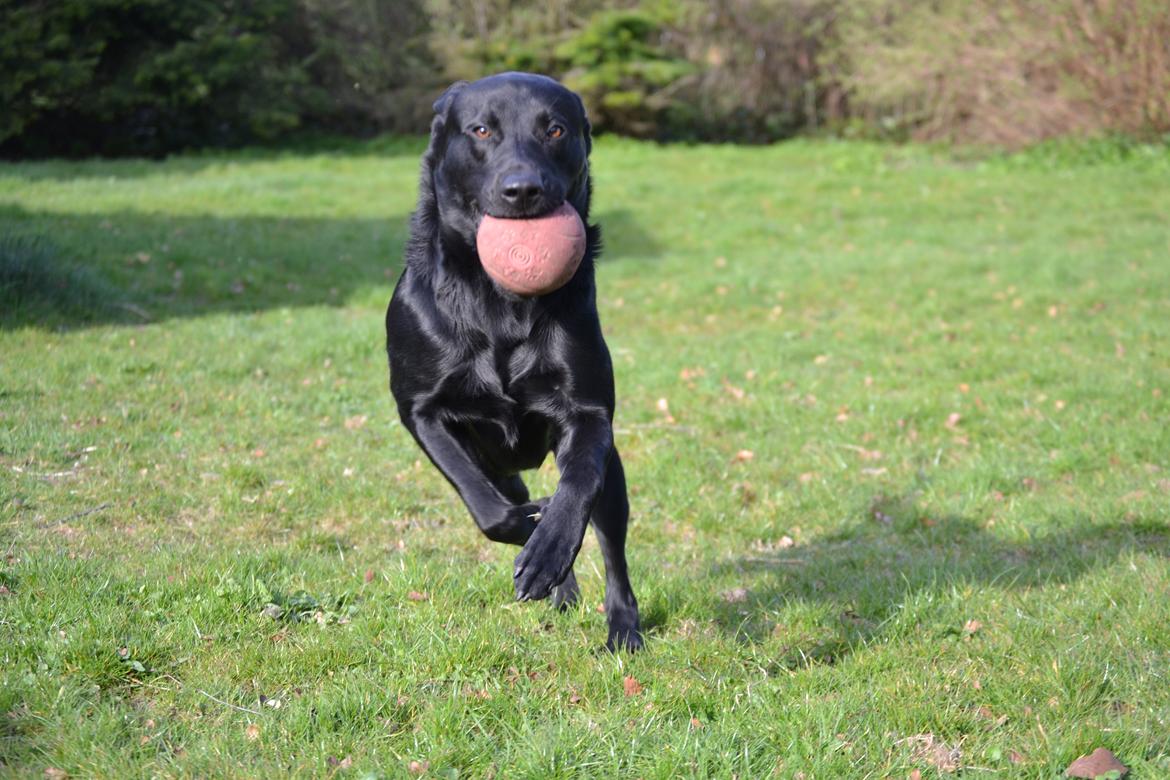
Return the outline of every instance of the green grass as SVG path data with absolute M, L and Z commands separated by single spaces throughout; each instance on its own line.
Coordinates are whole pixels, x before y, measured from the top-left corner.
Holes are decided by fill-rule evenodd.
M 600 556 L 590 536 L 576 567 L 584 604 L 565 615 L 511 599 L 511 550 L 488 543 L 397 421 L 386 387 L 381 316 L 398 269 L 422 142 L 396 141 L 327 152 L 210 154 L 165 161 L 8 164 L 0 167 L 1 279 L 0 338 L 0 774 L 93 776 L 584 777 L 904 777 L 908 774 L 1054 778 L 1077 756 L 1104 745 L 1143 778 L 1170 777 L 1170 161 L 1160 152 L 1095 160 L 960 160 L 936 150 L 810 141 L 765 148 L 655 146 L 605 140 L 595 150 L 596 208 L 608 245 L 599 273 L 600 307 L 618 375 L 617 437 L 632 488 L 631 564 L 649 644 L 635 657 L 597 652 L 605 636 Z M 555 485 L 551 466 L 532 476 L 539 494 Z M 33 251 L 44 274 L 26 273 Z

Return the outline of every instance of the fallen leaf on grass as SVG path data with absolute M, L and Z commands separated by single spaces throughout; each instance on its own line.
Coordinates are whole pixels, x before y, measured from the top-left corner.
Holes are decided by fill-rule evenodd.
M 735 455 L 732 460 L 733 463 L 742 463 L 754 459 L 754 452 L 746 449 L 740 449 Z
M 986 706 L 980 706 L 977 711 L 978 716 L 984 720 L 988 721 L 987 728 L 989 730 L 1000 727 L 1008 721 L 1008 715 L 996 716 L 992 710 Z
M 375 573 L 373 569 L 367 569 L 364 575 L 364 581 L 367 583 L 372 583 L 375 578 Z
M 431 597 L 426 593 L 412 590 L 407 594 L 407 598 L 412 601 L 418 602 L 427 601 Z
M 255 741 L 259 739 L 260 735 L 260 728 L 257 724 L 253 723 L 247 726 L 245 730 L 245 736 L 250 741 Z
M 948 415 L 945 425 L 948 429 L 955 429 L 959 424 L 961 420 L 961 416 L 959 413 L 955 412 Z
M 327 759 L 327 765 L 341 769 L 347 769 L 352 766 L 353 762 L 351 757 L 347 756 L 339 760 L 336 757 L 330 756 Z
M 623 682 L 623 688 L 626 696 L 633 696 L 638 695 L 643 692 L 643 687 L 633 676 L 625 676 Z
M 1097 778 L 1103 776 L 1120 778 L 1128 774 L 1128 768 L 1118 760 L 1116 756 L 1104 748 L 1098 748 L 1090 754 L 1079 757 L 1065 770 L 1065 775 L 1071 778 Z
M 722 598 L 728 603 L 741 603 L 746 601 L 748 596 L 748 590 L 742 587 L 738 587 L 725 592 L 722 594 Z
M 983 624 L 979 621 L 974 619 L 970 619 L 965 622 L 963 629 L 964 635 L 971 636 L 981 630 Z
M 902 743 L 909 743 L 913 745 L 912 759 L 918 761 L 924 761 L 940 772 L 949 773 L 956 771 L 960 766 L 962 754 L 960 748 L 956 745 L 951 745 L 939 739 L 930 733 L 912 736 L 900 741 Z
M 724 390 L 736 400 L 744 400 L 746 394 L 743 389 L 731 384 L 726 379 L 722 379 L 722 385 Z
M 349 430 L 358 430 L 364 427 L 368 420 L 368 415 L 360 414 L 344 419 L 344 427 Z
M 732 486 L 732 492 L 739 494 L 741 503 L 745 506 L 752 504 L 755 500 L 757 496 L 756 492 L 751 483 L 746 481 L 741 483 L 737 483 Z
M 50 767 L 44 770 L 44 776 L 49 780 L 65 780 L 69 777 L 66 771 L 58 768 Z
M 411 761 L 408 766 L 409 770 L 412 774 L 424 774 L 429 768 L 429 761 Z

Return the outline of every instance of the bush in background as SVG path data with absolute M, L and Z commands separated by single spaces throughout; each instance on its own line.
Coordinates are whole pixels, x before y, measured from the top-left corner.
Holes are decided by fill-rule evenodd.
M 714 2 L 693 4 L 679 35 L 685 42 L 688 58 L 696 64 L 695 75 L 677 90 L 674 114 L 677 118 L 675 134 L 710 140 L 764 142 L 837 125 L 848 115 L 848 101 L 832 58 L 840 42 L 838 23 L 845 0 L 718 0 Z
M 1170 5 L 1160 0 L 946 0 L 929 4 L 907 0 L 875 0 L 855 4 L 842 41 L 842 73 L 856 116 L 875 126 L 922 138 L 1015 147 L 1062 135 L 1094 136 L 1112 132 L 1148 137 L 1170 131 Z
M 163 153 L 189 147 L 276 141 L 305 130 L 348 135 L 425 132 L 433 99 L 450 81 L 506 70 L 538 71 L 560 78 L 583 95 L 598 130 L 655 139 L 766 142 L 808 131 L 936 139 L 1014 147 L 1063 134 L 1148 137 L 1170 132 L 1170 4 L 1162 0 L 581 0 L 194 0 L 58 0 L 49 4 L 0 0 L 0 151 L 7 155 Z
M 414 133 L 427 128 L 440 79 L 440 66 L 430 47 L 430 20 L 420 2 L 372 0 L 300 0 L 304 42 L 303 63 L 313 90 L 305 95 L 302 119 L 307 126 L 353 135 L 368 135 L 381 132 Z

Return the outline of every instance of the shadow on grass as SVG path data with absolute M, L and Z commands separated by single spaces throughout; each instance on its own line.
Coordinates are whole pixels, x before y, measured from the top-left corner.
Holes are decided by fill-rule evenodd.
M 125 211 L 94 214 L 33 213 L 12 206 L 0 208 L 0 329 L 27 326 L 64 329 L 108 323 L 138 324 L 225 312 L 255 312 L 269 309 L 343 305 L 355 302 L 384 305 L 400 272 L 409 219 L 408 213 L 380 218 L 345 218 L 176 216 Z M 605 257 L 655 256 L 661 249 L 626 211 L 612 211 L 598 216 L 605 232 Z
M 36 258 L 10 250 L 0 258 L 0 327 L 34 326 L 68 328 L 112 322 L 143 323 L 225 312 L 252 312 L 276 308 L 344 304 L 366 291 L 385 297 L 397 274 L 407 230 L 407 216 L 344 219 L 184 216 L 121 212 L 91 215 L 39 213 L 0 207 L 0 238 L 9 249 L 35 250 Z M 30 266 L 39 269 L 34 275 L 26 272 Z
M 0 161 L 0 170 L 4 175 L 31 181 L 74 181 L 92 179 L 138 179 L 156 176 L 193 175 L 208 169 L 237 167 L 276 162 L 287 159 L 324 158 L 369 159 L 373 163 L 382 160 L 406 156 L 419 158 L 427 147 L 427 136 L 386 136 L 369 140 L 334 138 L 302 141 L 270 148 L 255 146 L 237 150 L 209 149 L 204 152 L 183 153 L 160 159 L 142 158 L 99 158 Z
M 1129 553 L 1142 552 L 1170 556 L 1170 528 L 1163 522 L 1143 520 L 1102 524 L 1074 516 L 1053 524 L 1057 527 L 1017 543 L 998 538 L 967 517 L 945 517 L 923 526 L 921 518 L 894 519 L 884 515 L 888 523 L 868 518 L 832 537 L 789 549 L 740 555 L 718 563 L 710 576 L 724 582 L 730 577 L 744 590 L 715 599 L 714 618 L 719 630 L 746 642 L 759 642 L 771 636 L 782 638 L 789 648 L 776 663 L 788 669 L 816 663 L 835 663 L 860 645 L 886 634 L 889 621 L 919 600 L 973 588 L 994 587 L 1015 590 L 1064 584 L 1112 564 Z M 812 635 L 794 634 L 776 623 L 777 612 L 788 604 L 827 604 L 837 614 Z M 944 634 L 963 635 L 962 624 L 932 627 Z
M 600 262 L 620 260 L 626 257 L 657 258 L 662 254 L 663 248 L 651 234 L 646 231 L 630 211 L 623 209 L 618 209 L 593 214 L 593 220 L 601 226 L 603 251 L 600 258 Z

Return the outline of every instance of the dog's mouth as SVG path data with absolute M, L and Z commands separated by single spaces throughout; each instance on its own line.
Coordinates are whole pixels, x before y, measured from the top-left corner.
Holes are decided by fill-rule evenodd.
M 536 205 L 521 208 L 504 205 L 494 205 L 490 208 L 482 209 L 477 209 L 481 220 L 484 215 L 499 219 L 511 219 L 516 220 L 537 219 L 545 217 L 554 212 L 565 202 L 563 198 L 555 201 L 551 199 Z

